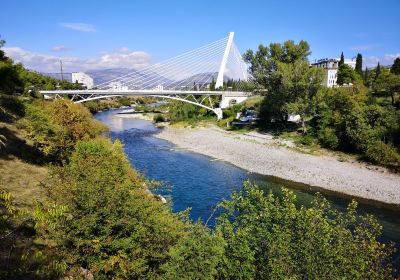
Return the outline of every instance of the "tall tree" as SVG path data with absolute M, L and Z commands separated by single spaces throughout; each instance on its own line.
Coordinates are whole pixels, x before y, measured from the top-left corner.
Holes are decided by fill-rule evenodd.
M 364 83 L 368 88 L 369 86 L 369 71 L 367 67 L 365 67 L 364 76 Z
M 286 102 L 283 104 L 282 109 L 287 115 L 294 114 L 299 114 L 302 124 L 303 134 L 307 134 L 306 122 L 314 116 L 315 98 L 318 91 L 320 89 L 324 74 L 323 70 L 319 68 L 310 68 L 308 63 L 300 60 L 290 64 L 279 63 L 277 73 L 281 78 L 281 82 L 278 88 L 274 89 L 283 96 L 286 96 Z
M 375 80 L 378 78 L 381 73 L 381 69 L 379 61 L 378 63 L 375 71 Z
M 363 73 L 362 72 L 362 56 L 359 52 L 357 55 L 356 62 L 355 70 L 361 77 Z
M 8 58 L 9 57 L 5 56 L 5 52 L 2 50 L 1 49 L 5 44 L 6 43 L 5 40 L 1 39 L 0 38 L 0 61 L 4 61 L 8 59 Z M 1 38 L 1 35 L 0 37 Z
M 390 72 L 397 75 L 400 75 L 400 57 L 397 57 L 394 61 L 394 62 L 391 68 Z
M 338 66 L 342 66 L 340 65 L 344 64 L 344 55 L 342 51 L 340 59 Z

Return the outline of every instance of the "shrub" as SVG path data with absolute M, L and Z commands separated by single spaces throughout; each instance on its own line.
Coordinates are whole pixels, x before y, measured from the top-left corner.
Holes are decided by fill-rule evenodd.
M 66 167 L 57 169 L 52 180 L 47 187 L 50 201 L 48 205 L 39 205 L 35 215 L 38 230 L 42 238 L 51 241 L 49 251 L 54 254 L 53 258 L 65 264 L 66 273 L 77 277 L 76 272 L 81 267 L 87 269 L 97 279 L 158 279 L 161 272 L 161 265 L 167 261 L 169 248 L 177 242 L 179 236 L 183 234 L 183 224 L 159 201 L 146 190 L 144 181 L 132 170 L 119 141 L 112 143 L 104 138 L 78 142 L 76 150 L 72 155 L 69 163 Z
M 392 271 L 391 258 L 394 250 L 392 245 L 381 244 L 378 240 L 383 227 L 370 215 L 362 216 L 357 215 L 356 211 L 357 203 L 353 201 L 349 204 L 346 214 L 332 208 L 327 200 L 318 195 L 312 203 L 312 207 L 295 207 L 296 198 L 293 192 L 284 189 L 282 199 L 272 194 L 266 195 L 258 188 L 246 181 L 243 190 L 233 194 L 230 200 L 225 201 L 220 205 L 225 211 L 217 220 L 216 231 L 223 236 L 225 242 L 224 255 L 218 267 L 219 279 L 374 279 L 390 279 Z
M 310 135 L 302 135 L 297 142 L 303 145 L 307 146 L 314 145 L 316 141 L 314 137 Z
M 94 138 L 106 130 L 105 126 L 99 122 L 93 119 L 91 113 L 84 107 L 80 104 L 76 104 L 64 99 L 60 99 L 52 102 L 43 102 L 38 101 L 28 105 L 26 109 L 26 117 L 21 122 L 27 131 L 29 136 L 34 142 L 35 146 L 39 148 L 44 154 L 57 161 L 66 160 L 74 149 L 77 142 L 87 138 Z
M 326 147 L 333 149 L 337 148 L 339 144 L 339 140 L 335 133 L 335 129 L 328 127 L 326 127 L 319 131 L 318 132 L 318 138 L 322 145 L 323 145 Z
M 160 114 L 155 114 L 153 118 L 154 122 L 158 123 L 161 122 L 165 122 L 165 120 L 164 116 Z
M 375 141 L 368 145 L 365 154 L 368 159 L 373 162 L 376 163 L 387 166 L 400 167 L 400 156 L 399 154 L 394 147 L 385 143 L 381 141 Z

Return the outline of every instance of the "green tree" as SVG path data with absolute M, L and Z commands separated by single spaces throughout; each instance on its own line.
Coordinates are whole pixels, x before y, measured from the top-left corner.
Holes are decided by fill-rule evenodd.
M 217 234 L 211 234 L 210 230 L 204 226 L 199 221 L 190 228 L 184 236 L 180 238 L 177 244 L 171 248 L 169 252 L 170 258 L 168 262 L 162 267 L 165 272 L 165 279 L 215 279 L 218 273 L 217 268 L 220 261 L 224 253 L 224 243 L 222 237 Z
M 393 65 L 392 65 L 390 70 L 391 72 L 392 73 L 398 75 L 400 75 L 400 57 L 397 57 L 394 61 Z
M 359 53 L 358 52 L 356 59 L 356 63 L 355 70 L 361 77 L 363 76 L 362 65 L 362 55 Z
M 51 247 L 48 253 L 53 255 L 53 259 L 58 260 L 64 264 L 65 270 L 63 274 L 77 277 L 82 269 L 86 269 L 97 279 L 150 279 L 159 278 L 162 272 L 161 267 L 169 258 L 168 252 L 170 247 L 176 244 L 178 239 L 183 233 L 183 225 L 158 198 L 147 191 L 146 182 L 134 171 L 130 168 L 130 164 L 123 151 L 121 143 L 99 138 L 78 143 L 68 165 L 64 168 L 57 168 L 53 174 L 53 179 L 47 184 L 47 192 L 49 196 L 49 204 L 39 204 L 34 216 L 37 224 L 37 229 L 41 237 L 49 241 Z
M 344 64 L 344 60 L 345 62 L 343 51 L 341 54 L 340 60 L 338 64 L 339 67 Z
M 375 70 L 375 80 L 380 76 L 381 72 L 381 67 L 379 61 Z
M 74 103 L 68 100 L 60 99 L 49 103 L 40 101 L 29 104 L 26 108 L 26 117 L 20 121 L 28 132 L 28 136 L 41 151 L 51 159 L 57 161 L 66 160 L 74 149 L 77 142 L 84 139 L 97 137 L 98 135 L 106 130 L 105 126 L 99 122 L 93 119 L 91 113 L 84 107 L 80 104 Z
M 369 71 L 367 67 L 365 67 L 364 76 L 364 82 L 365 86 L 369 87 L 370 83 Z
M 357 79 L 356 76 L 356 72 L 348 65 L 343 63 L 343 64 L 340 65 L 337 74 L 337 83 L 340 85 L 348 84 L 355 83 L 353 82 Z
M 221 206 L 224 210 L 223 214 L 218 218 L 216 229 L 225 239 L 225 257 L 218 270 L 220 274 L 218 279 L 339 279 L 343 278 L 356 279 L 390 279 L 392 270 L 390 260 L 393 249 L 393 245 L 386 246 L 377 240 L 381 233 L 382 228 L 372 216 L 357 216 L 356 211 L 357 203 L 353 201 L 349 205 L 346 213 L 341 213 L 331 207 L 328 201 L 318 195 L 314 200 L 310 208 L 295 206 L 296 198 L 292 192 L 284 189 L 282 199 L 270 193 L 266 195 L 254 185 L 246 182 L 242 190 L 232 195 L 231 199 L 223 202 Z
M 281 83 L 277 91 L 288 94 L 288 99 L 283 106 L 283 110 L 288 114 L 299 114 L 302 122 L 303 134 L 307 133 L 306 125 L 306 121 L 312 118 L 315 112 L 315 104 L 316 100 L 315 98 L 318 91 L 320 89 L 324 74 L 324 70 L 317 68 L 310 68 L 307 62 L 300 60 L 298 60 L 291 64 L 279 63 L 278 66 L 277 74 L 281 76 Z
M 256 84 L 256 90 L 260 90 L 265 96 L 260 105 L 260 116 L 265 120 L 277 119 L 285 122 L 288 117 L 287 113 L 284 109 L 284 105 L 292 100 L 289 92 L 282 91 L 282 76 L 277 72 L 279 63 L 287 64 L 291 64 L 297 61 L 306 61 L 310 53 L 310 49 L 309 44 L 305 41 L 301 41 L 297 44 L 290 40 L 283 43 L 284 44 L 272 43 L 267 47 L 260 45 L 256 53 L 251 50 L 247 51 L 244 56 L 245 60 L 250 64 L 250 72 Z
M 282 44 L 278 43 L 271 43 L 268 48 L 261 44 L 259 45 L 258 49 L 255 53 L 251 50 L 246 51 L 244 58 L 246 62 L 250 63 L 250 73 L 255 81 L 266 89 L 271 86 L 274 79 L 271 74 L 277 69 L 278 62 L 287 63 L 292 63 L 298 60 L 302 60 L 306 61 L 311 52 L 309 45 L 306 41 L 301 40 L 297 45 L 291 39 Z

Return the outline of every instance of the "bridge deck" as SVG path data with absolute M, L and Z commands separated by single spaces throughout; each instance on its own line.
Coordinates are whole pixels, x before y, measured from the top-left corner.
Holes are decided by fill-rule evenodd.
M 49 91 L 43 90 L 39 92 L 45 95 L 59 95 L 63 94 L 76 95 L 109 95 L 138 96 L 144 96 L 149 95 L 147 96 L 158 95 L 221 95 L 234 97 L 245 96 L 249 96 L 249 92 L 233 91 L 195 91 L 191 90 L 187 91 L 181 90 L 120 90 L 122 91 L 114 90 L 53 90 Z

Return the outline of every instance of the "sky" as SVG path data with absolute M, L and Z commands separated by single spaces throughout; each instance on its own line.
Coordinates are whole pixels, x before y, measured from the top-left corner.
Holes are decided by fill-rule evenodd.
M 307 1 L 285 0 L 278 1 L 258 0 L 203 0 L 138 1 L 108 0 L 72 0 L 44 1 L 2 0 L 0 4 L 0 37 L 6 41 L 4 48 L 8 56 L 34 70 L 42 72 L 59 72 L 59 60 L 63 59 L 64 71 L 82 71 L 122 67 L 127 68 L 141 68 L 202 46 L 227 36 L 230 31 L 235 31 L 235 42 L 242 53 L 249 49 L 256 50 L 259 44 L 267 45 L 274 42 L 307 40 L 311 47 L 310 61 L 330 57 L 339 57 L 342 50 L 346 58 L 355 57 L 359 51 L 364 57 L 364 66 L 375 66 L 378 61 L 383 65 L 390 65 L 400 53 L 400 25 L 398 13 L 400 9 L 400 0 L 362 0 L 331 1 L 311 0 Z

